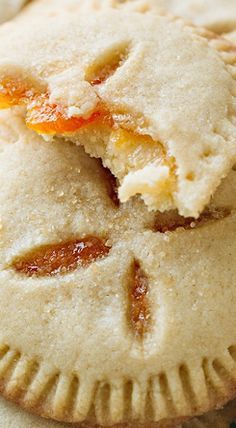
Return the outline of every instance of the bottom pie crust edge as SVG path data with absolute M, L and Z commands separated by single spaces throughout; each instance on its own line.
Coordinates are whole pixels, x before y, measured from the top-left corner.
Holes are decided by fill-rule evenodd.
M 183 423 L 191 418 L 200 416 L 215 408 L 219 409 L 235 398 L 236 394 L 236 345 L 231 346 L 212 362 L 205 360 L 199 366 L 199 379 L 202 379 L 202 385 L 188 384 L 185 379 L 185 374 L 177 369 L 175 375 L 179 376 L 183 388 L 182 393 L 187 402 L 178 411 L 178 403 L 173 396 L 161 393 L 159 397 L 155 397 L 155 390 L 162 389 L 162 373 L 146 380 L 146 386 L 142 392 L 138 390 L 136 380 L 118 379 L 121 386 L 118 390 L 112 385 L 112 380 L 107 382 L 94 380 L 93 385 L 79 384 L 79 380 L 76 376 L 67 377 L 48 367 L 44 363 L 40 365 L 4 344 L 0 346 L 1 353 L 0 364 L 0 392 L 7 399 L 24 409 L 40 416 L 61 422 L 78 423 L 86 422 L 93 426 L 99 425 L 111 427 L 121 427 L 125 424 L 135 424 L 135 427 L 164 428 L 172 427 Z M 145 409 L 142 415 L 135 417 L 135 400 Z M 195 387 L 199 390 L 205 390 L 206 394 L 196 402 Z M 172 381 L 168 373 L 165 377 L 166 386 Z M 125 406 L 127 415 L 124 411 Z

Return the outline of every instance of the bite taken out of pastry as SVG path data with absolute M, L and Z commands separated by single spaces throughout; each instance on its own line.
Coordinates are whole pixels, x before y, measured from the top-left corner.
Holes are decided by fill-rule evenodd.
M 17 104 L 24 104 L 26 108 L 26 124 L 41 135 L 63 137 L 84 146 L 87 153 L 102 160 L 119 181 L 119 197 L 122 203 L 139 193 L 150 209 L 163 211 L 177 208 L 180 214 L 197 218 L 222 180 L 229 172 L 236 159 L 235 97 L 236 93 L 235 68 L 236 57 L 234 45 L 204 30 L 190 27 L 180 20 L 151 13 L 130 12 L 124 9 L 96 8 L 91 6 L 90 10 L 66 5 L 64 1 L 47 11 L 44 1 L 37 1 L 15 20 L 0 28 L 0 106 L 4 108 Z

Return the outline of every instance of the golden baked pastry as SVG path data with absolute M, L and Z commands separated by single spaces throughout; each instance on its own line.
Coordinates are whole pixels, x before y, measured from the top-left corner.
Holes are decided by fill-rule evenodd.
M 105 6 L 129 8 L 131 10 L 137 10 L 144 12 L 155 9 L 160 12 L 167 11 L 176 16 L 180 16 L 191 21 L 196 25 L 205 27 L 215 32 L 220 33 L 228 32 L 234 30 L 236 27 L 236 4 L 235 0 L 123 0 L 103 0 L 101 3 Z
M 175 212 L 165 213 L 149 212 L 139 198 L 119 206 L 116 196 L 115 181 L 98 161 L 87 156 L 79 146 L 59 140 L 49 143 L 26 128 L 19 112 L 5 111 L 0 116 L 0 138 L 1 142 L 0 163 L 0 216 L 1 220 L 0 253 L 0 386 L 2 394 L 22 406 L 43 416 L 62 421 L 96 423 L 107 426 L 123 422 L 161 427 L 169 426 L 222 405 L 235 396 L 236 378 L 236 333 L 234 328 L 236 296 L 235 279 L 236 231 L 236 171 L 232 171 L 222 183 L 210 204 L 198 220 L 183 218 Z
M 61 0 L 59 5 L 46 7 L 45 1 L 36 2 L 15 20 L 0 29 L 0 102 L 2 109 L 19 103 L 25 105 L 27 110 L 26 120 L 29 127 L 42 134 L 62 136 L 82 145 L 91 156 L 100 157 L 119 180 L 119 198 L 123 202 L 140 193 L 148 208 L 162 211 L 177 208 L 180 214 L 197 218 L 222 180 L 236 160 L 235 93 L 235 50 L 229 42 L 216 38 L 210 33 L 188 26 L 181 21 L 151 13 L 145 14 L 110 8 L 96 11 L 93 1 L 82 7 Z M 83 10 L 93 6 L 94 11 Z

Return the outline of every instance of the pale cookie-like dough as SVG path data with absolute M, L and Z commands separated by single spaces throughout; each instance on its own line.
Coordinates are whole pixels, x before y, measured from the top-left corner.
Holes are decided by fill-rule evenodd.
M 219 407 L 235 396 L 236 382 L 236 332 L 233 327 L 236 321 L 235 307 L 236 303 L 236 242 L 234 238 L 236 227 L 236 171 L 232 170 L 219 188 L 210 204 L 198 220 L 182 218 L 175 212 L 167 213 L 149 212 L 139 198 L 119 206 L 115 194 L 115 182 L 97 160 L 91 158 L 75 145 L 58 140 L 48 143 L 26 128 L 20 114 L 11 110 L 0 114 L 0 222 L 0 386 L 2 394 L 22 406 L 41 415 L 62 421 L 96 423 L 107 426 L 122 422 L 151 424 L 162 428 Z M 73 254 L 78 256 L 78 263 L 73 263 Z
M 0 0 L 0 23 L 2 23 L 14 17 L 21 9 L 27 1 L 28 0 Z
M 40 133 L 57 133 L 84 146 L 90 156 L 101 157 L 104 163 L 120 181 L 119 195 L 122 202 L 139 193 L 149 208 L 163 211 L 177 208 L 182 215 L 198 217 L 236 160 L 235 96 L 236 92 L 235 69 L 236 56 L 234 47 L 228 42 L 200 29 L 191 28 L 181 21 L 151 13 L 145 14 L 107 7 L 102 10 L 92 2 L 87 3 L 86 8 L 94 8 L 93 12 L 83 11 L 84 7 L 70 7 L 61 1 L 59 6 L 50 10 L 40 0 L 31 6 L 14 21 L 0 29 L 0 79 L 2 83 L 0 102 L 3 106 L 18 102 L 21 96 L 28 107 L 27 124 Z

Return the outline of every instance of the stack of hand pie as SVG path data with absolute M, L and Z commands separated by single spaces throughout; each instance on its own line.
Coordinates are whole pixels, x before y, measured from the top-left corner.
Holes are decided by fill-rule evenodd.
M 228 428 L 236 413 L 233 402 L 223 411 L 214 412 L 236 397 L 236 55 L 236 0 L 34 0 L 13 19 L 0 26 L 0 225 L 0 390 L 2 395 L 24 409 L 49 419 L 63 422 L 58 427 L 85 426 L 148 428 L 193 427 Z M 0 422 L 4 428 L 57 427 L 57 423 L 36 419 L 1 403 Z

